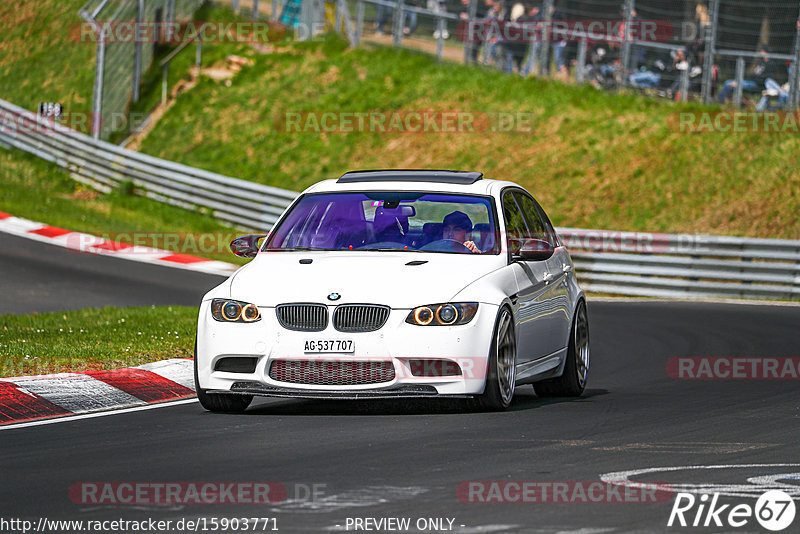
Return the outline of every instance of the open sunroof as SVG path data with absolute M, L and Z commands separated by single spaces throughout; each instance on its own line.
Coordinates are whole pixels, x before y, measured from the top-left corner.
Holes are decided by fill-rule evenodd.
M 484 173 L 472 171 L 434 170 L 367 170 L 363 171 L 353 171 L 343 174 L 336 182 L 341 183 L 380 182 L 402 181 L 419 182 L 446 183 L 468 185 L 482 179 Z

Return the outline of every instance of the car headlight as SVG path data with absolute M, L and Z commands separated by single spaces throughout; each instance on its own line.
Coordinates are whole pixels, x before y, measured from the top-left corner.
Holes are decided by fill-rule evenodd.
M 478 303 L 442 303 L 433 305 L 420 306 L 412 309 L 406 319 L 406 323 L 422 326 L 443 326 L 462 325 L 470 322 L 477 312 L 478 307 Z
M 221 322 L 242 322 L 249 323 L 259 321 L 261 317 L 258 309 L 254 304 L 230 299 L 213 299 L 211 305 L 211 314 L 214 319 Z

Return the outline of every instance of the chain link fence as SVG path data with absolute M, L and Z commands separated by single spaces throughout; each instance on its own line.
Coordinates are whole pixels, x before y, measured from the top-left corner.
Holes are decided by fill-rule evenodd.
M 800 1 L 792 0 L 435 0 L 336 0 L 337 26 L 356 45 L 363 40 L 428 51 L 442 58 L 483 64 L 522 75 L 551 76 L 608 89 L 631 88 L 672 99 L 728 102 L 758 110 L 798 108 L 798 71 L 792 68 L 800 59 Z M 325 9 L 332 3 L 321 0 L 303 0 L 303 26 L 320 31 L 331 28 Z M 530 38 L 512 39 L 503 31 L 514 25 L 532 29 Z M 475 35 L 470 33 L 470 23 L 482 29 Z M 590 30 L 592 22 L 602 30 Z
M 114 39 L 109 35 L 119 24 L 136 22 L 141 25 L 147 25 L 160 31 L 168 29 L 167 24 L 188 21 L 205 0 L 89 0 L 79 11 L 82 18 L 96 29 L 95 37 L 97 41 L 95 78 L 93 88 L 92 119 L 92 137 L 106 139 L 125 122 L 130 103 L 138 101 L 142 74 L 149 68 L 161 42 L 168 40 L 168 36 L 154 35 L 152 39 Z

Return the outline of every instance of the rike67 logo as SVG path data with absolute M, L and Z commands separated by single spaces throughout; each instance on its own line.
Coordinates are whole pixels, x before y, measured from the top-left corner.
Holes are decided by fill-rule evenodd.
M 685 527 L 726 527 L 739 528 L 747 526 L 753 527 L 757 524 L 770 531 L 781 531 L 789 527 L 795 518 L 796 510 L 795 503 L 790 495 L 780 490 L 769 490 L 760 496 L 754 504 L 719 504 L 720 494 L 702 494 L 698 497 L 691 493 L 677 493 L 667 524 L 668 527 L 676 526 Z

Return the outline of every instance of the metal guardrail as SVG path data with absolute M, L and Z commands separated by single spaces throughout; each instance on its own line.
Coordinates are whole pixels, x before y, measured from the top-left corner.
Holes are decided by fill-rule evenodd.
M 582 286 L 589 291 L 614 294 L 663 297 L 720 297 L 800 300 L 800 240 L 781 240 L 682 234 L 667 234 L 558 228 L 559 233 L 572 255 Z M 138 194 L 193 210 L 206 209 L 214 216 L 235 226 L 260 231 L 269 228 L 298 193 L 226 176 L 146 155 L 95 139 L 38 116 L 0 99 L 0 146 L 17 148 L 52 162 L 67 170 L 73 178 L 103 191 L 109 191 L 121 183 L 132 182 Z
M 253 229 L 261 229 L 271 226 L 298 193 L 229 177 L 150 156 L 95 139 L 48 120 L 40 118 L 35 114 L 0 99 L 0 112 L 3 116 L 0 132 L 0 143 L 25 151 L 52 162 L 67 170 L 74 179 L 106 192 L 122 183 L 131 182 L 141 194 L 154 199 L 190 209 L 207 209 L 214 216 L 235 226 Z
M 558 232 L 570 251 L 583 288 L 597 292 L 626 295 L 677 298 L 727 297 L 800 300 L 800 240 L 767 239 L 687 234 L 665 234 L 560 228 Z

